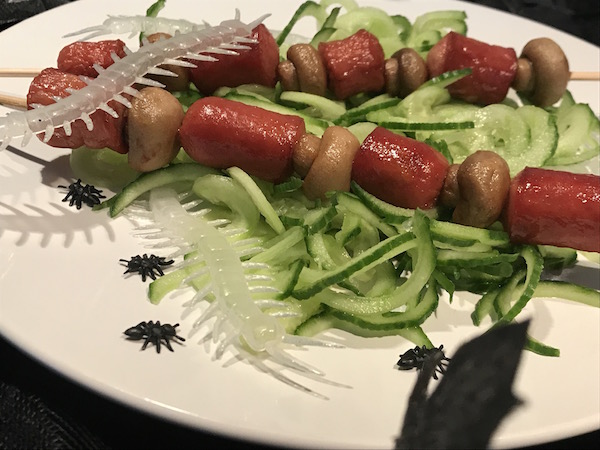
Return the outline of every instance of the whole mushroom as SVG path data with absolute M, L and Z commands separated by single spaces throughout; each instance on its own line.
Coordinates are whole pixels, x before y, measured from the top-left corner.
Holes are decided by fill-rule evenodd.
M 126 130 L 125 130 L 129 147 L 128 156 L 128 164 L 137 171 L 144 172 L 155 170 L 171 162 L 179 150 L 178 130 L 184 118 L 184 114 L 182 106 L 174 96 L 164 89 L 152 87 L 146 87 L 131 101 L 132 105 L 128 112 Z
M 494 152 L 480 150 L 470 155 L 461 163 L 456 172 L 456 180 L 458 188 L 458 200 L 452 216 L 453 221 L 460 224 L 481 228 L 486 228 L 495 222 L 501 215 L 509 190 L 511 178 L 508 166 L 504 159 Z
M 568 59 L 558 44 L 549 38 L 539 38 L 529 41 L 523 49 L 518 62 L 518 70 L 513 85 L 518 90 L 534 104 L 541 107 L 548 107 L 559 101 L 565 92 L 571 74 L 569 68 Z
M 356 137 L 344 127 L 338 126 L 331 126 L 326 129 L 321 139 L 318 152 L 304 180 L 302 190 L 309 199 L 327 199 L 326 193 L 330 191 L 349 191 L 351 180 L 352 164 L 355 156 L 360 147 L 360 143 Z
M 405 97 L 416 90 L 420 86 L 428 79 L 428 71 L 426 62 L 414 49 L 406 47 L 396 51 L 385 63 L 385 68 L 386 90 L 389 95 L 394 96 Z

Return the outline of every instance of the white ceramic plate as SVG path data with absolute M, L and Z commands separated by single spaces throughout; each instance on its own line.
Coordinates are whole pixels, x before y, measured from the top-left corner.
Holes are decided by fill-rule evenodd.
M 125 219 L 109 220 L 105 214 L 67 207 L 57 186 L 72 180 L 65 151 L 44 146 L 35 140 L 23 150 L 16 146 L 0 154 L 0 332 L 30 354 L 74 380 L 112 398 L 161 417 L 203 429 L 253 441 L 298 447 L 391 448 L 398 433 L 416 373 L 394 370 L 398 355 L 413 345 L 399 338 L 361 339 L 337 332 L 348 348 L 340 350 L 314 349 L 301 353 L 303 359 L 325 370 L 330 378 L 353 387 L 349 390 L 309 381 L 309 386 L 330 397 L 327 401 L 308 396 L 281 383 L 241 362 L 225 367 L 224 361 L 213 361 L 204 347 L 191 341 L 171 352 L 140 351 L 139 344 L 125 341 L 122 331 L 144 319 L 181 324 L 182 331 L 189 329 L 189 320 L 180 321 L 183 299 L 177 298 L 154 307 L 145 300 L 145 287 L 138 277 L 124 278 L 119 260 L 143 252 L 142 242 L 131 236 L 131 226 Z M 504 421 L 493 440 L 494 447 L 520 446 L 557 439 L 597 429 L 600 422 L 600 311 L 558 300 L 535 300 L 528 310 L 534 336 L 561 349 L 562 356 L 553 360 L 525 352 L 516 383 L 516 392 L 526 403 Z M 54 67 L 58 52 L 68 41 L 60 37 L 68 32 L 100 23 L 110 14 L 143 14 L 150 1 L 82 0 L 38 16 L 0 33 L 3 67 Z M 532 22 L 467 3 L 444 1 L 378 1 L 364 2 L 413 18 L 426 11 L 440 9 L 466 9 L 470 36 L 520 50 L 530 38 L 551 35 L 568 53 L 573 70 L 598 71 L 598 48 L 563 33 Z M 280 30 L 300 2 L 270 0 L 205 2 L 170 0 L 162 16 L 214 23 L 233 17 L 236 6 L 241 9 L 243 19 L 249 21 L 269 11 L 268 26 Z M 469 316 L 473 304 L 461 297 L 450 308 L 445 301 L 425 328 L 432 340 L 452 352 L 462 342 L 484 331 L 472 326 Z M 600 111 L 598 82 L 573 82 L 570 87 L 577 100 L 589 103 L 596 112 Z M 569 272 L 569 277 L 598 288 L 599 269 L 591 262 Z M 28 79 L 1 79 L 0 92 L 24 95 L 28 87 Z M 305 18 L 296 30 L 311 36 L 314 24 Z

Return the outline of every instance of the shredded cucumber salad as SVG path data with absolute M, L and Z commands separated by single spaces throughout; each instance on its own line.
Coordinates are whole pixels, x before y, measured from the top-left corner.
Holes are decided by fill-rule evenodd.
M 302 179 L 294 177 L 278 185 L 255 179 L 236 167 L 221 172 L 192 162 L 183 151 L 170 166 L 141 175 L 128 168 L 125 155 L 82 148 L 72 152 L 71 163 L 76 176 L 87 182 L 121 191 L 101 205 L 114 218 L 157 187 L 168 186 L 190 199 L 201 199 L 210 209 L 206 220 L 227 219 L 231 226 L 245 231 L 229 238 L 232 245 L 241 240 L 253 239 L 262 251 L 241 256 L 242 261 L 262 264 L 262 274 L 274 281 L 271 299 L 286 303 L 296 314 L 279 320 L 290 335 L 312 336 L 326 329 L 337 328 L 362 336 L 399 335 L 418 345 L 434 346 L 420 326 L 434 313 L 439 301 L 451 301 L 460 290 L 480 295 L 473 308 L 472 319 L 474 326 L 491 322 L 495 326 L 515 320 L 530 299 L 541 296 L 558 297 L 600 308 L 600 293 L 593 289 L 547 278 L 545 269 L 561 270 L 577 263 L 576 250 L 546 246 L 513 245 L 499 223 L 485 230 L 449 223 L 441 210 L 410 210 L 387 204 L 353 183 L 350 192 L 331 192 L 327 201 L 311 201 L 302 194 Z M 319 136 L 331 125 L 345 125 L 361 141 L 378 125 L 429 143 L 455 163 L 481 148 L 497 151 L 508 162 L 512 176 L 526 166 L 570 165 L 598 156 L 600 123 L 587 104 L 576 103 L 568 91 L 557 106 L 545 109 L 508 99 L 501 104 L 480 107 L 452 100 L 445 87 L 470 72 L 462 69 L 433 79 L 405 98 L 357 95 L 344 102 L 304 93 L 289 92 L 252 85 L 218 89 L 216 95 L 279 112 L 298 115 L 305 119 L 307 131 Z M 387 56 L 403 47 L 412 47 L 423 55 L 448 31 L 467 33 L 466 15 L 459 11 L 437 11 L 424 14 L 412 22 L 402 15 L 391 16 L 376 8 L 358 6 L 353 0 L 338 1 L 324 0 L 319 3 L 309 1 L 302 4 L 276 39 L 284 55 L 297 20 L 312 15 L 318 26 L 310 43 L 343 38 L 364 27 L 380 39 Z M 202 279 L 188 280 L 193 267 L 188 266 L 171 272 L 149 284 L 149 300 L 157 305 L 184 282 L 200 292 L 206 286 Z M 529 337 L 527 349 L 543 355 L 558 356 L 560 350 Z M 176 94 L 185 108 L 201 96 L 195 89 Z

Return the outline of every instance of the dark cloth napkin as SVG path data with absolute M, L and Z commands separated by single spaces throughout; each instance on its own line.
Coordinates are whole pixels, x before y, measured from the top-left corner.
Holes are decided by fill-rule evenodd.
M 25 449 L 86 449 L 93 450 L 191 447 L 198 448 L 265 449 L 270 447 L 243 442 L 190 429 L 151 417 L 96 394 L 70 381 L 39 363 L 0 337 L 0 450 Z M 600 2 L 593 0 L 566 1 L 560 0 L 483 0 L 474 2 L 530 18 L 578 36 L 596 45 L 600 45 Z M 28 17 L 73 0 L 0 0 L 0 31 Z M 531 450 L 538 449 L 595 448 L 600 439 L 599 431 L 573 438 L 527 448 Z
M 19 22 L 27 18 L 40 13 L 57 6 L 71 2 L 72 0 L 0 0 L 0 30 Z

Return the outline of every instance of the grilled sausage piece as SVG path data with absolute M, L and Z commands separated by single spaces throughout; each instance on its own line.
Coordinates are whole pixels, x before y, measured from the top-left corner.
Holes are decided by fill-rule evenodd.
M 435 206 L 446 176 L 449 164 L 447 160 L 441 153 L 424 143 L 392 132 L 382 127 L 377 127 L 363 142 L 354 160 L 352 172 L 352 179 L 368 192 L 383 200 L 396 206 L 414 209 L 418 208 L 427 209 Z
M 125 124 L 125 106 L 118 102 L 112 101 L 107 104 L 117 112 L 118 118 L 113 117 L 102 109 L 90 114 L 94 128 L 90 131 L 82 120 L 76 120 L 71 125 L 71 133 L 67 134 L 62 127 L 55 130 L 47 145 L 62 148 L 78 148 L 84 145 L 94 149 L 98 149 L 107 147 L 120 153 L 126 153 L 128 148 L 122 132 Z M 34 104 L 49 105 L 55 102 L 55 97 L 66 97 L 70 95 L 68 89 L 83 89 L 87 84 L 76 75 L 64 72 L 54 68 L 46 68 L 31 81 L 27 97 L 27 102 L 30 109 Z M 43 140 L 43 133 L 37 137 Z
M 568 247 L 586 251 L 600 252 L 600 177 L 596 175 L 575 173 L 537 168 L 526 168 L 513 178 L 510 187 L 504 221 L 506 229 L 513 243 L 552 245 L 562 247 Z
M 471 74 L 449 85 L 448 90 L 452 96 L 469 102 L 485 105 L 501 102 L 505 97 L 515 77 L 517 69 L 517 56 L 513 49 L 487 44 L 454 32 L 449 32 L 430 50 L 427 56 L 427 65 L 430 77 L 438 76 L 445 72 L 459 69 L 468 68 L 472 70 Z
M 206 97 L 193 103 L 187 111 L 180 129 L 180 137 L 183 148 L 191 158 L 200 163 L 215 168 L 227 168 L 236 166 L 255 176 L 267 181 L 280 182 L 289 177 L 293 170 L 293 151 L 299 140 L 305 133 L 305 124 L 303 119 L 298 116 L 281 114 L 219 97 Z

